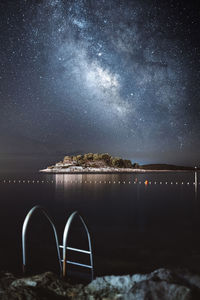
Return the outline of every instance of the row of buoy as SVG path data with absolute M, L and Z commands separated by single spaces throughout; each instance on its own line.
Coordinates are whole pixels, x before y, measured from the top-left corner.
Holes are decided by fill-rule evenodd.
M 81 184 L 85 183 L 86 184 L 128 184 L 134 184 L 157 185 L 193 185 L 198 184 L 194 182 L 181 182 L 155 181 L 154 182 L 146 180 L 144 182 L 142 181 L 59 181 L 49 180 L 51 181 L 39 180 L 0 180 L 0 183 L 19 184 L 54 184 L 52 183 L 61 184 L 70 183 Z M 200 182 L 198 183 L 199 184 L 200 184 Z
M 39 180 L 3 180 L 1 181 L 0 182 L 1 183 L 15 183 L 13 184 L 17 183 L 15 184 L 20 183 L 29 183 L 27 184 L 31 183 L 33 184 L 35 183 L 39 183 L 37 184 L 42 183 L 54 183 L 53 179 L 52 181 L 47 181 L 41 180 L 43 181 Z

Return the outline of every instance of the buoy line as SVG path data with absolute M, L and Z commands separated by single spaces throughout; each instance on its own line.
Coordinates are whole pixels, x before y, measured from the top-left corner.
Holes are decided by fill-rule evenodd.
M 137 185 L 137 184 L 141 185 L 144 184 L 145 186 L 152 185 L 184 185 L 188 186 L 193 185 L 200 185 L 200 181 L 199 183 L 193 182 L 188 182 L 190 181 L 185 182 L 181 181 L 182 182 L 164 181 L 147 181 L 149 180 L 141 181 L 136 181 L 138 180 L 132 181 L 128 180 L 128 181 L 102 181 L 96 181 L 88 180 L 90 181 L 66 180 L 40 180 L 36 180 L 38 179 L 33 180 L 27 179 L 29 180 L 20 179 L 22 180 L 12 179 L 14 180 L 8 179 L 2 179 L 1 181 L 0 179 L 0 184 L 55 184 L 70 184 L 68 183 L 75 184 L 123 184 L 123 185 L 127 184 L 131 185 L 132 184 Z

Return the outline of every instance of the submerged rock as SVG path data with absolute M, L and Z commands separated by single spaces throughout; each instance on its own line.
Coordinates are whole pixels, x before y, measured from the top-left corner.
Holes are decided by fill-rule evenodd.
M 81 284 L 72 285 L 50 272 L 47 272 L 42 274 L 29 277 L 19 278 L 15 278 L 11 273 L 0 273 L 0 299 L 5 300 L 18 300 L 22 299 L 33 300 L 38 299 L 42 300 L 53 299 L 74 299 L 78 300 L 84 299 L 89 300 L 102 299 L 107 300 L 111 299 L 138 300 L 146 300 L 150 299 L 157 300 L 185 300 L 200 299 L 200 276 L 184 270 L 177 270 L 173 271 L 166 269 L 158 269 L 151 273 L 147 274 L 139 274 L 119 276 L 106 276 L 97 278 L 89 284 L 85 286 Z

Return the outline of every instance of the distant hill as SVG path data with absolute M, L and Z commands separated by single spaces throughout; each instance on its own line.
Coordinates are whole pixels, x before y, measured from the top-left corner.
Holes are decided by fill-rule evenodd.
M 194 167 L 179 166 L 175 165 L 167 164 L 148 164 L 146 165 L 140 165 L 140 168 L 146 170 L 194 170 Z

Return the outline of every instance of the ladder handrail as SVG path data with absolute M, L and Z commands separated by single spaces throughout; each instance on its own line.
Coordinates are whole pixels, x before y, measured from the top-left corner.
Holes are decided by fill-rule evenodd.
M 63 275 L 65 278 L 66 274 L 66 266 L 67 262 L 66 255 L 67 245 L 69 230 L 71 226 L 73 220 L 75 216 L 78 216 L 82 223 L 87 234 L 88 243 L 89 247 L 90 256 L 91 272 L 91 276 L 93 281 L 94 272 L 93 271 L 93 262 L 92 253 L 91 240 L 89 232 L 87 227 L 83 219 L 79 214 L 77 211 L 76 211 L 72 213 L 68 219 L 68 220 L 65 226 L 63 234 L 63 271 Z
M 26 238 L 27 228 L 30 220 L 33 214 L 38 210 L 42 212 L 49 222 L 50 223 L 53 230 L 56 243 L 57 252 L 58 256 L 59 263 L 60 269 L 61 274 L 62 272 L 62 267 L 60 254 L 58 238 L 57 232 L 54 224 L 51 218 L 47 213 L 44 208 L 38 205 L 36 205 L 29 211 L 25 218 L 22 229 L 22 246 L 23 270 L 23 274 L 24 272 L 25 274 L 27 261 L 26 256 Z

